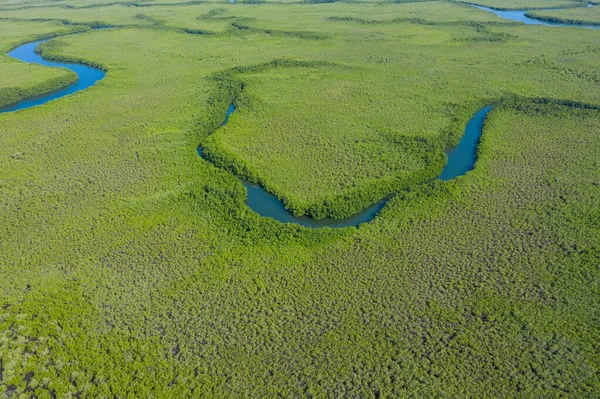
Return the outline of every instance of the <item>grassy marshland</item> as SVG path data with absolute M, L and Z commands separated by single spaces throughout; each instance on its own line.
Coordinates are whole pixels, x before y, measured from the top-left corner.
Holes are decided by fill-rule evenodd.
M 510 10 L 533 9 L 539 9 L 564 8 L 585 7 L 589 2 L 585 0 L 478 0 L 476 1 L 463 1 L 466 3 L 478 4 L 484 6 L 500 10 Z
M 563 10 L 549 11 L 533 11 L 527 14 L 533 17 L 542 20 L 553 22 L 586 25 L 600 25 L 600 7 L 595 6 L 590 8 L 584 7 Z
M 14 103 L 22 98 L 44 93 L 64 86 L 74 81 L 77 77 L 68 71 L 41 67 L 36 65 L 27 65 L 9 57 L 5 54 L 18 45 L 27 42 L 57 35 L 62 35 L 72 32 L 78 32 L 88 27 L 66 27 L 61 23 L 56 21 L 52 22 L 38 23 L 19 21 L 5 21 L 1 22 L 0 47 L 0 107 Z
M 411 4 L 233 5 L 150 6 L 135 14 L 164 9 L 164 23 L 150 22 L 104 7 L 76 10 L 59 7 L 15 9 L 0 25 L 4 52 L 25 40 L 70 28 L 57 23 L 23 21 L 37 16 L 78 22 L 98 20 L 97 10 L 107 10 L 100 21 L 124 27 L 56 38 L 42 48 L 47 56 L 99 64 L 109 72 L 95 87 L 38 107 L 0 116 L 0 397 L 70 398 L 181 397 L 217 398 L 274 397 L 594 397 L 599 394 L 600 194 L 599 33 L 593 30 L 518 26 L 466 6 L 444 3 Z M 357 229 L 307 229 L 259 217 L 245 206 L 245 189 L 228 168 L 262 181 L 299 210 L 341 214 L 392 189 L 400 192 L 374 221 Z M 453 181 L 408 185 L 436 168 L 444 147 L 455 144 L 472 112 L 491 102 L 498 103 L 486 121 L 475 170 Z M 26 78 L 10 72 L 12 63 L 1 58 L 0 87 L 42 87 L 67 73 L 14 63 L 19 70 L 40 70 Z M 186 33 L 183 28 L 201 29 L 206 14 L 217 8 L 221 29 L 210 35 Z M 205 143 L 221 168 L 196 156 L 197 144 Z M 239 107 L 225 128 L 217 129 L 231 100 Z M 305 14 L 301 27 L 285 21 Z

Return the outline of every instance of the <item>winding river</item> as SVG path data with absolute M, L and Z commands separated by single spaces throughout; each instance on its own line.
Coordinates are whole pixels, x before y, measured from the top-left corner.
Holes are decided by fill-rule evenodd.
M 65 87 L 42 95 L 24 99 L 12 105 L 1 108 L 0 113 L 10 112 L 33 107 L 44 104 L 52 100 L 66 96 L 85 89 L 94 85 L 105 76 L 105 72 L 99 69 L 82 64 L 70 63 L 62 63 L 45 60 L 39 54 L 35 53 L 35 48 L 39 45 L 48 41 L 49 39 L 34 42 L 22 45 L 7 53 L 9 56 L 28 63 L 36 63 L 44 66 L 66 68 L 76 73 L 78 77 L 77 81 Z
M 360 212 L 348 218 L 340 219 L 327 218 L 315 219 L 305 216 L 299 217 L 295 216 L 286 209 L 278 198 L 258 185 L 242 179 L 242 183 L 248 191 L 247 204 L 252 210 L 262 216 L 270 217 L 282 222 L 288 222 L 300 224 L 306 227 L 316 228 L 321 227 L 343 227 L 356 226 L 374 219 L 381 210 L 392 197 L 392 195 L 387 196 L 383 199 L 371 205 Z M 485 118 L 494 106 L 490 105 L 482 108 L 475 113 L 466 126 L 465 131 L 458 146 L 447 152 L 448 162 L 439 178 L 441 180 L 450 180 L 467 172 L 472 169 L 475 163 L 475 157 L 477 145 L 482 129 Z M 232 103 L 228 109 L 222 126 L 226 124 L 230 116 L 235 111 L 235 107 Z M 202 149 L 199 145 L 198 153 L 202 158 Z
M 374 219 L 392 196 L 391 195 L 377 202 L 355 215 L 345 219 L 334 219 L 328 218 L 317 220 L 306 216 L 297 217 L 286 210 L 279 199 L 259 186 L 242 179 L 243 184 L 248 191 L 247 202 L 248 207 L 261 216 L 270 217 L 284 223 L 290 222 L 313 228 L 328 227 L 341 227 L 356 226 Z M 100 69 L 81 64 L 73 63 L 47 61 L 35 52 L 36 47 L 49 40 L 42 40 L 22 45 L 9 52 L 9 56 L 28 63 L 36 63 L 44 66 L 66 68 L 76 73 L 78 77 L 76 82 L 60 89 L 38 96 L 24 99 L 12 105 L 0 108 L 0 113 L 11 112 L 44 104 L 48 102 L 74 93 L 92 86 L 105 77 L 105 72 Z M 438 179 L 445 181 L 453 179 L 464 174 L 472 169 L 475 163 L 477 145 L 482 132 L 483 125 L 486 117 L 494 106 L 488 105 L 478 110 L 467 124 L 459 145 L 447 152 L 448 162 Z M 534 25 L 582 27 L 600 29 L 600 26 L 591 26 L 555 23 L 542 21 L 530 18 L 525 15 L 529 10 L 509 11 L 501 11 L 473 4 L 469 5 L 495 14 L 506 19 Z M 226 124 L 231 114 L 236 110 L 232 103 L 226 113 L 223 124 Z M 202 150 L 198 146 L 198 154 L 202 157 Z
M 527 15 L 528 13 L 536 11 L 557 11 L 564 10 L 564 8 L 560 9 L 545 9 L 541 10 L 535 9 L 507 10 L 499 10 L 471 3 L 466 3 L 469 5 L 478 9 L 490 12 L 504 19 L 512 21 L 519 22 L 529 25 L 534 25 L 568 27 L 581 27 L 593 29 L 600 29 L 600 25 L 595 25 L 573 24 L 539 20 Z M 593 7 L 593 4 L 589 3 L 587 7 L 589 8 Z

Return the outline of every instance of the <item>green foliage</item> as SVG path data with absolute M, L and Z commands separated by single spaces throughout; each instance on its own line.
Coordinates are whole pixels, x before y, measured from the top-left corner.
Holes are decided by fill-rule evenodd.
M 282 118 L 280 112 L 288 113 L 293 106 L 297 115 L 306 115 L 311 125 L 317 119 L 309 109 L 298 110 L 298 101 L 312 106 L 316 103 L 334 102 L 323 97 L 324 84 L 335 85 L 331 89 L 333 94 L 340 91 L 340 82 L 356 79 L 357 87 L 359 80 L 347 73 L 357 73 L 352 69 L 320 62 L 302 62 L 290 60 L 275 60 L 269 63 L 235 69 L 231 72 L 243 73 L 240 78 L 232 73 L 219 77 L 228 81 L 227 88 L 241 88 L 235 96 L 236 114 L 225 128 L 202 143 L 203 156 L 215 164 L 247 179 L 262 185 L 282 198 L 285 204 L 296 214 L 301 215 L 305 213 L 318 218 L 327 216 L 342 217 L 354 214 L 372 202 L 400 188 L 431 179 L 439 174 L 445 162 L 445 157 L 423 138 L 405 136 L 392 129 L 380 128 L 379 141 L 368 132 L 351 136 L 351 131 L 342 127 L 337 129 L 344 132 L 341 142 L 327 142 L 327 132 L 332 126 L 314 129 L 314 136 L 309 136 L 309 125 L 298 127 L 299 117 L 294 118 L 296 126 L 281 126 L 272 142 L 266 142 L 252 134 L 248 134 L 249 130 L 261 126 L 253 118 L 254 114 L 264 114 L 271 123 Z M 243 146 L 253 146 L 251 153 L 265 161 L 260 148 L 273 148 L 277 141 L 283 146 L 272 151 L 278 155 L 277 165 L 265 165 L 268 169 L 282 171 L 288 175 L 295 174 L 296 179 L 303 174 L 298 163 L 293 164 L 290 170 L 282 169 L 283 161 L 299 152 L 307 152 L 308 164 L 332 174 L 329 179 L 320 173 L 315 169 L 304 172 L 313 180 L 304 182 L 287 178 L 293 185 L 282 188 L 269 184 L 269 180 L 261 178 L 261 171 L 235 157 L 234 153 L 222 148 L 226 145 L 220 139 L 224 134 L 231 138 L 230 125 L 242 132 Z M 264 72 L 269 76 L 301 75 L 300 84 L 293 89 L 284 89 L 293 95 L 293 105 L 285 97 L 285 91 L 278 87 L 274 92 L 277 98 L 267 99 L 251 90 L 253 85 L 242 83 L 248 75 Z M 356 93 L 361 97 L 343 99 L 339 107 L 326 111 L 337 126 L 342 126 L 343 120 L 352 116 L 337 115 L 347 109 L 354 113 L 364 106 L 360 119 L 369 120 L 369 114 L 376 114 L 377 103 L 349 108 L 347 103 L 358 101 L 369 89 L 363 88 Z M 349 178 L 348 169 L 356 173 L 360 164 L 364 165 L 364 173 L 375 178 L 357 187 Z M 307 196 L 295 202 L 286 197 L 285 193 L 294 190 L 297 185 Z M 398 164 L 393 171 L 386 172 L 391 176 L 388 181 L 379 180 L 393 157 L 398 157 Z M 313 84 L 317 85 L 312 89 L 311 98 L 299 97 L 301 93 Z M 405 171 L 412 165 L 423 170 L 416 170 L 410 175 Z M 268 114 L 274 110 L 277 105 L 282 108 L 274 117 Z M 282 68 L 308 68 L 304 70 L 281 71 Z M 291 141 L 280 134 L 288 129 Z M 339 187 L 349 187 L 341 195 Z M 364 71 L 357 75 L 365 81 Z M 318 152 L 326 153 L 326 158 L 319 157 Z M 344 152 L 334 157 L 336 149 Z M 256 87 L 264 88 L 267 84 L 263 82 Z M 365 176 L 355 175 L 356 180 Z M 285 77 L 287 85 L 291 78 Z
M 0 107 L 10 105 L 25 97 L 30 97 L 58 89 L 76 81 L 76 75 L 68 71 L 40 67 L 36 65 L 26 65 L 3 54 L 0 58 Z M 90 28 L 87 27 L 66 27 L 60 22 L 49 22 L 41 24 L 29 22 L 8 20 L 3 22 L 6 32 L 0 41 L 0 48 L 7 51 L 23 43 L 48 38 L 53 36 L 79 32 Z
M 585 29 L 555 29 L 492 23 L 495 16 L 452 3 L 378 4 L 214 4 L 123 6 L 102 4 L 89 8 L 68 8 L 40 1 L 39 6 L 5 11 L 12 18 L 55 18 L 72 22 L 99 21 L 122 27 L 57 38 L 42 49 L 45 56 L 101 65 L 108 73 L 95 87 L 28 110 L 0 115 L 0 398 L 136 397 L 178 398 L 331 397 L 596 397 L 600 389 L 600 271 L 600 184 L 598 177 L 600 140 L 598 32 Z M 294 206 L 317 214 L 342 214 L 357 203 L 399 191 L 374 221 L 355 229 L 308 229 L 257 216 L 244 205 L 246 193 L 237 176 L 196 156 L 196 146 L 203 143 L 217 164 L 260 181 Z M 467 120 L 481 105 L 497 103 L 486 121 L 474 170 L 450 182 L 429 181 L 428 173 L 439 168 L 444 148 L 457 144 Z M 65 73 L 4 60 L 0 65 L 0 87 L 42 87 Z M 24 41 L 73 29 L 58 22 L 0 21 L 4 52 Z M 270 30 L 317 32 L 322 39 L 266 33 Z M 220 128 L 227 106 L 234 101 L 238 107 L 226 127 Z M 400 168 L 419 185 L 398 182 Z M 196 18 L 218 7 L 227 9 L 207 19 Z M 341 187 L 341 175 L 361 189 Z M 183 28 L 214 32 L 208 35 L 187 34 Z M 3 0 L 7 8 L 24 6 L 15 0 Z M 232 31 L 232 21 L 252 29 Z M 88 0 L 66 1 L 88 7 Z
M 587 1 L 583 0 L 479 0 L 475 1 L 460 1 L 463 3 L 472 4 L 476 4 L 500 10 L 512 10 L 535 9 L 544 10 L 542 9 L 561 8 L 566 8 L 581 7 L 587 5 Z
M 543 21 L 579 25 L 600 25 L 600 8 L 596 7 L 589 8 L 587 7 L 579 7 L 581 8 L 576 8 L 561 10 L 528 12 L 526 15 Z

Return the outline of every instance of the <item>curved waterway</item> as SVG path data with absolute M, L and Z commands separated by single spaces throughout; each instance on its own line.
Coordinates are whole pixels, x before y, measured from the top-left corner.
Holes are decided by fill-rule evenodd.
M 473 7 L 490 12 L 504 19 L 512 21 L 519 22 L 529 25 L 556 26 L 569 27 L 576 27 L 594 29 L 600 29 L 600 25 L 573 24 L 539 20 L 526 15 L 527 13 L 537 11 L 556 11 L 565 10 L 565 8 L 557 9 L 546 9 L 542 10 L 532 9 L 510 10 L 499 10 L 475 4 L 471 3 L 466 3 Z M 587 7 L 591 7 L 593 6 L 590 2 Z
M 328 218 L 317 220 L 305 216 L 297 217 L 287 211 L 279 199 L 258 185 L 242 179 L 242 183 L 248 191 L 247 204 L 252 210 L 262 216 L 270 217 L 282 222 L 288 222 L 300 224 L 307 227 L 339 227 L 356 226 L 374 219 L 379 212 L 386 204 L 392 196 L 387 197 L 351 217 L 344 219 L 334 219 Z M 478 110 L 469 121 L 458 146 L 446 152 L 448 159 L 447 164 L 438 178 L 443 181 L 451 180 L 466 173 L 474 167 L 477 147 L 482 131 L 483 125 L 486 117 L 493 107 L 489 105 Z M 505 19 L 530 25 L 580 27 L 595 29 L 600 29 L 598 25 L 569 24 L 539 20 L 526 16 L 529 11 L 536 11 L 527 9 L 504 11 L 469 3 L 473 7 L 493 13 L 500 17 Z M 236 110 L 232 103 L 227 111 L 223 125 L 227 123 L 229 116 Z M 202 149 L 198 146 L 198 153 L 202 158 Z M 588 7 L 594 6 L 590 3 Z
M 392 196 L 391 195 L 373 204 L 352 217 L 341 219 L 326 218 L 317 220 L 306 216 L 297 217 L 287 211 L 279 199 L 258 185 L 242 179 L 243 184 L 248 191 L 247 204 L 250 209 L 262 216 L 270 217 L 284 223 L 294 223 L 313 228 L 328 227 L 341 227 L 356 226 L 374 219 Z M 36 63 L 44 66 L 66 68 L 76 73 L 78 77 L 76 82 L 63 88 L 38 96 L 24 99 L 15 104 L 0 109 L 0 113 L 10 112 L 33 107 L 74 93 L 92 86 L 105 76 L 105 72 L 97 68 L 75 63 L 47 61 L 35 52 L 35 48 L 48 40 L 42 40 L 20 46 L 9 52 L 8 55 L 27 63 Z M 468 123 L 458 146 L 447 152 L 448 162 L 438 179 L 445 181 L 463 175 L 474 167 L 476 156 L 476 151 L 485 118 L 493 107 L 491 105 L 482 108 L 475 113 Z M 223 124 L 224 126 L 235 109 L 233 103 L 227 111 Z M 506 16 L 513 11 L 506 12 L 489 9 L 479 6 L 475 6 L 502 16 L 501 13 Z M 557 25 L 534 20 L 529 19 L 539 25 Z M 202 149 L 198 146 L 198 154 L 202 157 Z M 524 17 L 526 11 L 522 11 Z
M 348 218 L 342 219 L 325 218 L 317 220 L 306 216 L 297 217 L 288 211 L 277 197 L 258 185 L 242 179 L 242 183 L 248 191 L 247 204 L 252 210 L 262 216 L 273 218 L 281 222 L 296 223 L 308 227 L 316 228 L 323 227 L 342 227 L 357 226 L 374 219 L 392 196 L 388 196 L 380 201 L 373 204 L 362 211 Z M 438 179 L 446 181 L 462 175 L 472 169 L 475 163 L 476 149 L 482 130 L 485 118 L 494 106 L 490 105 L 482 108 L 475 113 L 468 123 L 458 146 L 447 152 L 448 162 Z M 232 103 L 227 110 L 222 126 L 226 124 L 230 116 L 235 111 L 235 107 Z M 202 149 L 199 145 L 197 152 L 202 158 Z
M 35 52 L 35 48 L 39 45 L 48 41 L 51 39 L 24 44 L 7 53 L 9 56 L 27 63 L 35 63 L 46 66 L 64 68 L 68 69 L 76 73 L 78 78 L 76 82 L 54 91 L 42 95 L 26 98 L 12 105 L 0 108 L 0 113 L 11 112 L 44 104 L 48 102 L 74 93 L 85 89 L 93 85 L 105 76 L 105 72 L 100 69 L 81 64 L 73 63 L 47 61 Z

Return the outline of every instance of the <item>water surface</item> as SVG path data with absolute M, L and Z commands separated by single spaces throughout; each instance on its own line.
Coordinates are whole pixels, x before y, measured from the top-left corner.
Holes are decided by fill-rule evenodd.
M 243 179 L 240 179 L 246 188 L 248 194 L 246 203 L 253 211 L 262 216 L 272 218 L 284 223 L 296 223 L 308 227 L 316 228 L 325 227 L 342 227 L 357 226 L 374 219 L 392 197 L 392 194 L 375 203 L 358 213 L 350 217 L 342 219 L 325 218 L 317 220 L 307 216 L 297 217 L 287 210 L 277 197 L 260 186 Z M 489 105 L 478 110 L 468 123 L 458 146 L 447 152 L 448 162 L 438 179 L 442 180 L 449 180 L 462 175 L 474 168 L 477 146 L 485 118 L 494 106 Z M 227 110 L 222 126 L 227 123 L 231 114 L 235 111 L 235 107 L 232 103 Z M 202 149 L 199 145 L 197 152 L 202 158 Z
M 264 217 L 270 217 L 284 223 L 295 223 L 308 227 L 318 228 L 323 227 L 341 227 L 356 226 L 374 219 L 392 196 L 388 196 L 349 218 L 341 219 L 326 218 L 317 220 L 306 216 L 297 217 L 285 209 L 282 202 L 274 195 L 264 190 L 261 186 L 242 179 L 243 184 L 247 190 L 247 205 L 255 212 Z M 76 73 L 78 77 L 77 82 L 55 91 L 36 97 L 25 99 L 13 105 L 0 110 L 0 113 L 14 111 L 40 105 L 90 87 L 105 76 L 105 72 L 96 68 L 74 63 L 62 63 L 45 60 L 34 51 L 39 44 L 46 42 L 45 40 L 26 44 L 18 47 L 7 54 L 12 57 L 28 63 L 37 63 L 45 66 L 66 68 Z M 448 162 L 439 178 L 443 180 L 449 180 L 464 174 L 474 167 L 478 140 L 482 132 L 483 121 L 493 106 L 488 106 L 478 110 L 468 123 L 460 143 L 457 147 L 447 152 Z M 227 123 L 235 108 L 232 103 L 228 108 L 224 118 L 223 125 Z M 202 157 L 202 149 L 198 146 L 198 154 Z
M 7 53 L 9 56 L 27 63 L 36 63 L 44 66 L 66 68 L 76 73 L 78 77 L 77 81 L 63 88 L 41 95 L 24 99 L 14 104 L 0 108 L 0 113 L 12 112 L 18 110 L 44 104 L 48 102 L 74 93 L 85 89 L 93 85 L 105 76 L 105 72 L 99 69 L 81 64 L 60 62 L 47 61 L 34 51 L 37 46 L 49 40 L 42 40 L 22 45 Z
M 458 176 L 460 176 L 473 169 L 476 159 L 477 146 L 481 135 L 484 122 L 487 115 L 494 106 L 490 105 L 479 109 L 469 121 L 466 127 L 462 138 L 458 146 L 446 152 L 448 159 L 447 164 L 439 177 L 440 180 L 445 181 L 453 179 Z
M 594 29 L 600 29 L 599 25 L 572 24 L 556 22 L 544 21 L 526 16 L 527 12 L 538 11 L 559 11 L 565 9 L 555 9 L 533 10 L 528 9 L 503 11 L 475 4 L 468 4 L 476 8 L 490 12 L 502 18 L 512 21 L 521 22 L 528 25 L 556 26 L 569 27 L 580 27 Z M 588 4 L 587 8 L 593 6 L 592 4 Z

